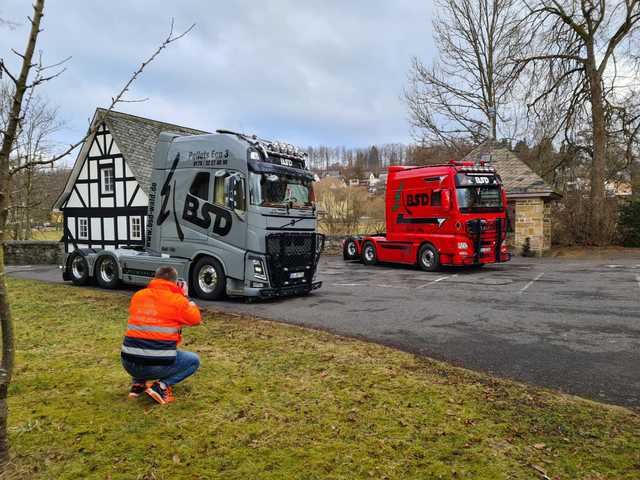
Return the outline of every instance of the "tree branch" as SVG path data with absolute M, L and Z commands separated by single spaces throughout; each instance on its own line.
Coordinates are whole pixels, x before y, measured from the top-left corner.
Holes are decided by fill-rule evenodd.
M 112 97 L 109 107 L 98 115 L 94 121 L 93 125 L 82 139 L 68 146 L 63 152 L 53 156 L 46 160 L 33 161 L 17 166 L 10 170 L 9 174 L 12 176 L 25 169 L 40 166 L 51 165 L 67 156 L 94 134 L 97 130 L 100 124 L 105 120 L 116 105 L 128 101 L 123 98 L 131 86 L 142 73 L 147 66 L 165 49 L 171 44 L 182 38 L 186 35 L 195 27 L 195 23 L 180 34 L 174 35 L 174 20 L 171 19 L 170 31 L 166 38 L 158 47 L 140 66 L 132 75 L 115 97 Z

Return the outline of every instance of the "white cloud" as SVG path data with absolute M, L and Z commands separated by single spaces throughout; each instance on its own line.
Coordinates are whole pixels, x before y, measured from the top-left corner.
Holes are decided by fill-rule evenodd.
M 68 139 L 81 135 L 96 106 L 104 106 L 136 67 L 155 47 L 167 32 L 170 17 L 175 17 L 178 31 L 196 21 L 196 30 L 162 53 L 135 85 L 131 94 L 132 98 L 151 97 L 147 103 L 120 105 L 119 110 L 203 129 L 229 128 L 247 130 L 301 144 L 344 144 L 352 146 L 409 140 L 409 129 L 401 96 L 411 55 L 419 55 L 426 61 L 433 55 L 430 25 L 431 2 L 399 1 L 341 1 L 305 2 L 290 0 L 255 2 L 244 0 L 223 2 L 185 1 L 169 4 L 147 1 L 112 0 L 104 2 L 48 2 L 40 48 L 51 63 L 72 54 L 68 70 L 63 76 L 46 86 L 47 95 L 60 109 L 69 126 Z M 20 49 L 26 40 L 27 24 L 13 31 L 3 31 L 0 40 L 0 56 L 12 62 L 10 48 Z M 30 12 L 28 2 L 9 0 L 0 14 L 13 20 L 22 21 Z

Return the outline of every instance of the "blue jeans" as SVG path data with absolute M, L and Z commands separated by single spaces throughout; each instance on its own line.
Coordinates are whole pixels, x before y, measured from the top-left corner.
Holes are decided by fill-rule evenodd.
M 143 383 L 148 380 L 159 380 L 168 386 L 174 385 L 180 382 L 195 373 L 199 367 L 200 363 L 198 355 L 194 353 L 185 351 L 177 351 L 176 361 L 170 365 L 146 365 L 137 363 L 122 359 L 122 364 L 125 369 L 132 377 L 134 383 Z

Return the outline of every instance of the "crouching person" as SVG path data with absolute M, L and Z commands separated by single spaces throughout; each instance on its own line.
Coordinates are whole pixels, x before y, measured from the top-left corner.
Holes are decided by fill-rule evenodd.
M 155 277 L 146 288 L 135 293 L 130 303 L 128 324 L 121 350 L 121 358 L 124 369 L 132 376 L 132 382 L 129 397 L 134 398 L 145 392 L 158 403 L 165 404 L 174 401 L 172 386 L 193 374 L 200 365 L 199 357 L 194 353 L 176 350 L 181 340 L 181 327 L 201 324 L 201 317 L 199 309 L 195 303 L 189 301 L 182 289 L 177 283 L 177 273 L 176 268 L 165 266 L 157 269 Z

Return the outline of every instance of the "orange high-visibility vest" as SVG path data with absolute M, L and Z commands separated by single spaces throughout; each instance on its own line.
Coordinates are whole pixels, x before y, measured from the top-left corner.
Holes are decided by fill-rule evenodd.
M 147 364 L 170 364 L 175 361 L 177 345 L 181 340 L 181 329 L 183 325 L 198 325 L 201 321 L 200 309 L 186 298 L 182 291 L 175 283 L 161 279 L 154 279 L 149 283 L 148 287 L 137 292 L 132 298 L 129 310 L 130 315 L 121 351 L 121 358 L 138 363 Z

